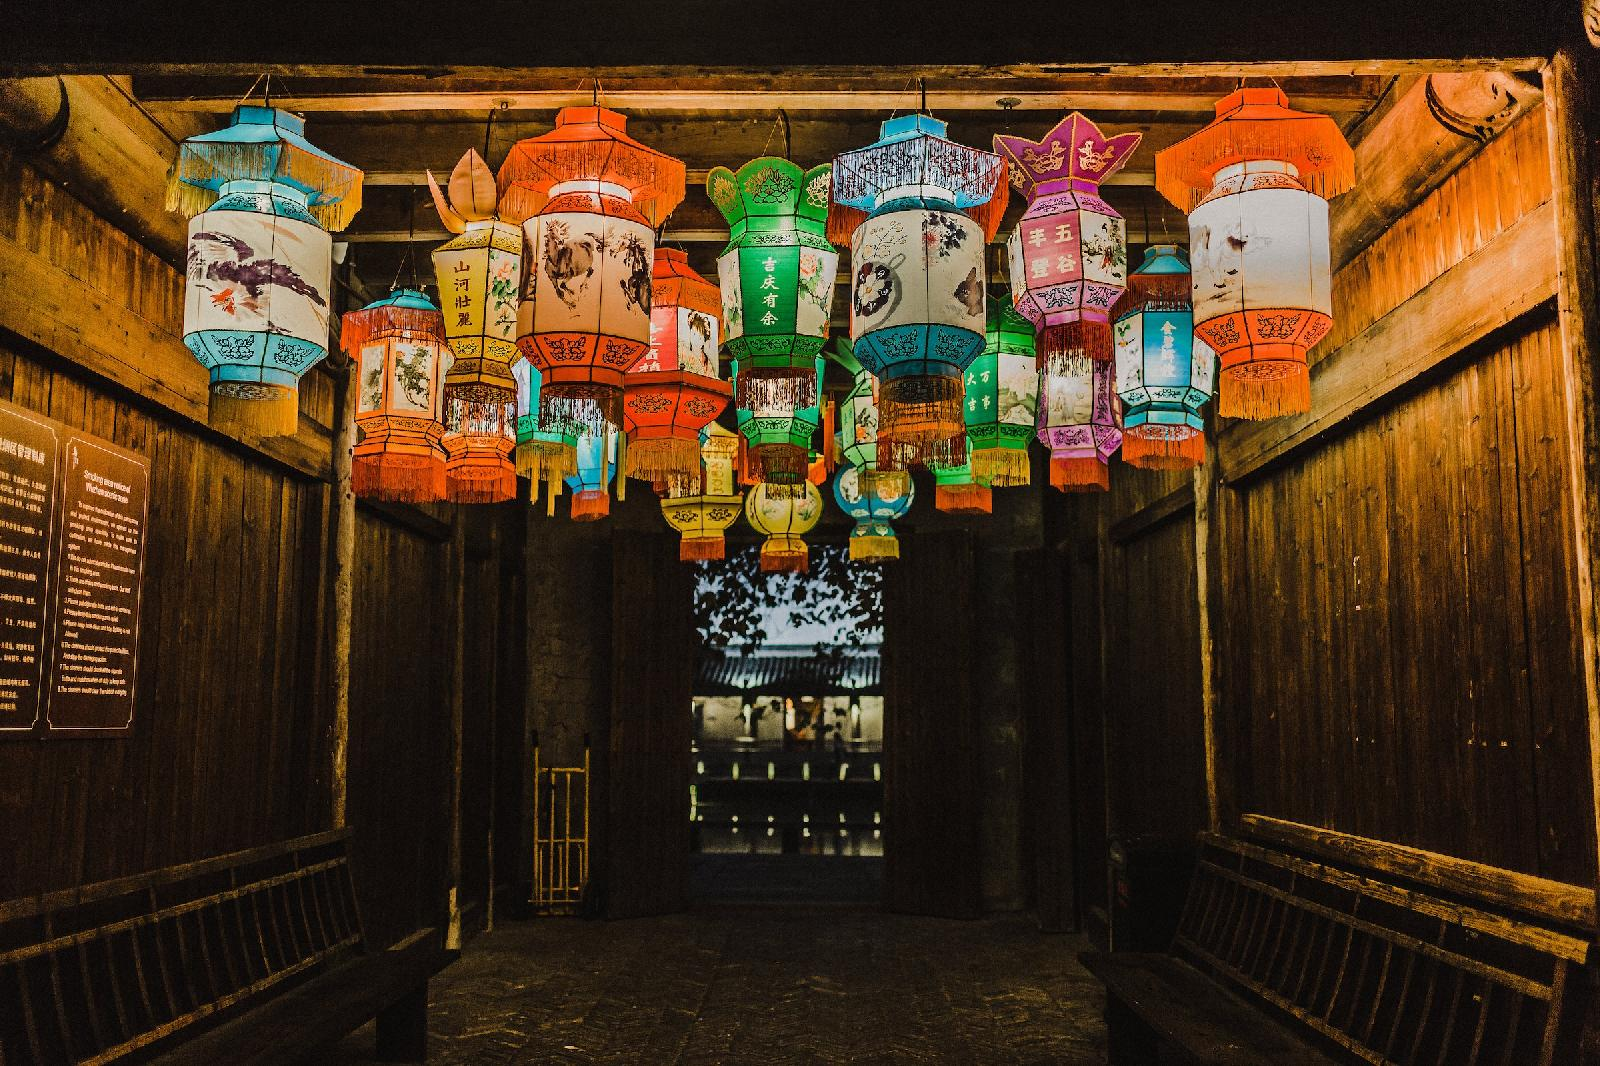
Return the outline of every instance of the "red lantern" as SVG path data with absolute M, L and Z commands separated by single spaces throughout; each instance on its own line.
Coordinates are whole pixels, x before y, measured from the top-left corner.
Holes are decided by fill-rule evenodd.
M 627 476 L 665 485 L 667 497 L 687 494 L 700 471 L 700 431 L 727 406 L 733 388 L 718 377 L 718 351 L 721 335 L 721 299 L 719 289 L 690 268 L 684 251 L 658 248 L 654 263 L 650 351 L 625 375 L 624 422 L 628 437 Z
M 543 375 L 542 401 L 548 414 L 561 422 L 581 422 L 594 431 L 615 430 L 621 424 L 623 376 L 649 349 L 654 229 L 685 196 L 685 165 L 628 137 L 624 115 L 599 107 L 562 108 L 551 132 L 516 143 L 498 173 L 501 215 L 524 220 L 524 252 L 517 346 Z

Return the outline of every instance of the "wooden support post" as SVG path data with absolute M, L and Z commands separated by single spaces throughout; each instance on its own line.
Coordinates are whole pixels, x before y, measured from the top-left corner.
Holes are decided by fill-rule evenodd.
M 1200 659 L 1208 824 L 1212 832 L 1222 831 L 1218 781 L 1217 726 L 1219 707 L 1217 684 L 1217 616 L 1214 612 L 1220 593 L 1220 575 L 1216 570 L 1222 555 L 1212 541 L 1221 526 L 1216 510 L 1219 493 L 1227 491 L 1220 482 L 1220 468 L 1214 444 L 1208 451 L 1207 460 L 1194 470 L 1195 557 L 1197 581 L 1199 653 Z
M 1600 607 L 1596 601 L 1595 575 L 1600 547 L 1600 383 L 1600 277 L 1596 264 L 1595 145 L 1600 129 L 1595 113 L 1600 61 L 1580 41 L 1559 50 L 1545 71 L 1546 113 L 1549 121 L 1554 200 L 1557 216 L 1559 267 L 1558 309 L 1562 340 L 1564 399 L 1572 472 L 1568 485 L 1572 504 L 1578 621 L 1582 653 L 1582 673 L 1587 702 L 1595 826 L 1600 829 L 1600 653 Z M 1594 842 L 1600 856 L 1600 837 Z
M 466 524 L 464 510 L 458 507 L 455 516 L 453 536 L 450 546 L 453 608 L 452 613 L 452 666 L 450 672 L 451 771 L 449 789 L 448 921 L 445 946 L 447 950 L 460 950 L 462 941 L 460 894 L 462 862 L 462 797 L 466 607 Z
M 331 799 L 332 827 L 343 828 L 347 822 L 347 778 L 350 696 L 350 662 L 353 607 L 353 579 L 355 528 L 355 499 L 352 480 L 356 388 L 353 362 L 334 346 L 329 359 L 330 365 L 343 364 L 335 372 L 335 432 L 332 448 L 332 491 L 335 507 L 332 578 L 332 631 L 331 684 L 332 688 Z

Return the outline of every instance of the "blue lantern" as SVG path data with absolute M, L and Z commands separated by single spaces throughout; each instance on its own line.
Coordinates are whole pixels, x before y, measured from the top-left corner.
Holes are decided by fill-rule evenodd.
M 835 499 L 842 510 L 857 522 L 849 537 L 850 560 L 854 562 L 879 563 L 899 558 L 899 543 L 891 523 L 908 513 L 914 500 L 914 488 L 910 474 L 903 473 L 897 477 L 863 477 L 859 467 L 843 466 L 836 474 L 833 487 Z
M 576 448 L 576 473 L 566 478 L 565 482 L 572 493 L 570 518 L 575 521 L 593 521 L 609 516 L 609 488 L 616 471 L 616 434 L 609 431 L 590 431 L 579 436 Z
M 1128 291 L 1117 306 L 1114 333 L 1116 357 L 1116 388 L 1124 407 L 1123 461 L 1149 469 L 1189 469 L 1203 461 L 1205 451 L 1203 407 L 1212 397 L 1216 360 L 1214 351 L 1193 333 L 1189 261 L 1185 252 L 1174 245 L 1156 245 L 1147 249 L 1144 262 L 1130 278 Z
M 274 108 L 239 106 L 227 128 L 183 141 L 169 179 L 167 206 L 191 216 L 186 264 L 184 342 L 210 374 L 210 422 L 215 428 L 246 429 L 263 436 L 293 435 L 298 427 L 297 385 L 300 377 L 327 354 L 331 274 L 331 230 L 342 229 L 359 208 L 362 172 L 306 142 L 302 118 Z

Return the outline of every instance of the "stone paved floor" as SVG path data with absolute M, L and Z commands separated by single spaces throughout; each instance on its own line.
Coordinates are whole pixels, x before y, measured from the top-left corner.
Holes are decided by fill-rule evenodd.
M 719 907 L 676 916 L 609 923 L 562 919 L 508 923 L 469 943 L 462 959 L 432 984 L 430 1060 L 436 1066 L 524 1064 L 598 1064 L 720 1066 L 857 1063 L 993 1066 L 1076 1065 L 1104 1062 L 1100 987 L 1076 961 L 1080 937 L 1041 935 L 1028 917 L 1006 916 L 969 923 L 907 917 L 843 907 L 745 908 Z M 316 1066 L 355 1066 L 373 1061 L 371 1026 L 317 1060 Z

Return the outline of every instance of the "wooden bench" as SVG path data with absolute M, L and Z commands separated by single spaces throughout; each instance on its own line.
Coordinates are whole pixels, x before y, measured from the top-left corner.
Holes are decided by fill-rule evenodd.
M 424 1061 L 426 1050 L 426 992 L 428 979 L 452 960 L 434 931 L 423 930 L 387 951 L 366 951 L 350 868 L 348 831 L 340 830 L 76 889 L 0 904 L 0 1066 L 42 1066 L 134 1060 L 200 1066 L 294 1063 L 377 1017 L 379 1057 L 385 1061 Z
M 1355 1062 L 1417 1066 L 1560 1066 L 1579 1062 L 1573 1025 L 1562 1025 L 1570 975 L 1586 961 L 1589 944 L 1574 936 L 1279 850 L 1220 836 L 1206 836 L 1171 954 L 1084 954 L 1083 961 L 1107 986 L 1108 1062 L 1116 1066 L 1156 1066 L 1172 1062 L 1246 1066 L 1276 1066 Z

